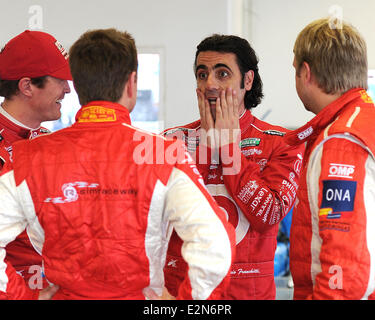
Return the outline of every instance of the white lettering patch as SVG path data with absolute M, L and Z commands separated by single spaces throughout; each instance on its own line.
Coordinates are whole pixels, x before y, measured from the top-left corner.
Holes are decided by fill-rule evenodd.
M 338 164 L 334 163 L 330 163 L 329 172 L 328 177 L 336 177 L 349 179 L 353 179 L 353 175 L 355 171 L 355 167 L 354 165 Z
M 309 136 L 313 133 L 313 129 L 311 126 L 302 132 L 298 134 L 298 138 L 301 140 L 303 140 Z
M 256 181 L 254 179 L 253 181 L 249 181 L 242 189 L 238 196 L 241 201 L 245 203 L 248 203 L 253 196 L 255 192 L 258 188 L 259 187 Z

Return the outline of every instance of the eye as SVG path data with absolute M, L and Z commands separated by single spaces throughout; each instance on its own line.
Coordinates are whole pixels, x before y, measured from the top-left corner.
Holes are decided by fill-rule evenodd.
M 207 72 L 203 71 L 199 71 L 201 72 L 198 72 L 197 77 L 199 80 L 205 80 L 207 77 Z
M 229 72 L 226 70 L 219 70 L 218 73 L 218 77 L 221 78 L 225 78 L 229 76 Z

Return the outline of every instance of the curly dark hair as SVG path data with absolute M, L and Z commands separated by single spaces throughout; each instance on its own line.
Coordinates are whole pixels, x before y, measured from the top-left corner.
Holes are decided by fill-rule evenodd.
M 244 79 L 245 73 L 251 70 L 254 72 L 254 78 L 251 90 L 246 92 L 244 100 L 246 109 L 250 109 L 254 108 L 260 103 L 263 96 L 263 85 L 259 74 L 258 65 L 258 59 L 255 52 L 247 40 L 233 35 L 223 35 L 215 34 L 208 37 L 201 41 L 197 48 L 194 65 L 195 68 L 199 52 L 209 51 L 213 51 L 225 53 L 231 53 L 235 54 L 237 63 L 241 72 L 242 76 L 241 88 L 244 88 Z

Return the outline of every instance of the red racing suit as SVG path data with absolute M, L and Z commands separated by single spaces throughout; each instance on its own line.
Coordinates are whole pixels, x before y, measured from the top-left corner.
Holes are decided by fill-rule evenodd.
M 0 262 L 0 290 L 11 299 L 23 299 L 36 298 L 36 293 L 28 289 L 20 276 L 15 273 L 10 263 L 4 263 L 6 245 L 27 227 L 34 235 L 33 244 L 42 254 L 46 279 L 60 287 L 54 299 L 145 299 L 143 289 L 150 288 L 160 295 L 164 284 L 163 268 L 169 239 L 173 228 L 184 241 L 183 256 L 190 268 L 177 299 L 221 299 L 229 281 L 230 268 L 235 252 L 235 232 L 223 213 L 206 189 L 195 165 L 182 143 L 142 131 L 131 126 L 129 113 L 125 107 L 111 102 L 95 101 L 81 108 L 77 114 L 75 124 L 52 134 L 41 136 L 28 142 L 16 142 L 13 146 L 13 162 L 5 165 L 0 180 Z
M 373 102 L 364 89 L 352 89 L 324 108 L 310 121 L 298 130 L 288 133 L 284 138 L 290 145 L 298 145 L 307 142 L 303 168 L 291 227 L 290 250 L 290 266 L 294 284 L 294 299 L 347 299 L 351 300 L 371 298 L 375 288 L 375 219 L 374 215 L 375 201 L 375 132 L 374 128 L 375 110 Z
M 46 282 L 43 282 L 41 271 L 42 271 L 42 259 L 40 254 L 36 252 L 31 243 L 26 230 L 15 239 L 15 240 L 8 244 L 7 249 L 7 260 L 13 265 L 17 272 L 23 276 L 30 288 L 34 289 L 38 288 L 39 289 L 46 286 Z M 31 139 L 39 135 L 51 132 L 48 129 L 41 127 L 37 129 L 31 129 L 24 126 L 11 116 L 0 106 L 0 171 L 6 161 L 11 161 L 12 157 L 12 145 L 17 141 L 27 139 Z M 30 234 L 31 238 L 34 235 Z
M 173 136 L 183 140 L 191 153 L 196 155 L 197 166 L 203 177 L 205 185 L 219 205 L 225 211 L 229 221 L 236 228 L 236 258 L 232 266 L 230 287 L 224 299 L 275 299 L 276 292 L 274 278 L 274 258 L 277 242 L 278 224 L 294 205 L 303 153 L 303 146 L 289 147 L 283 141 L 282 137 L 287 130 L 283 128 L 266 123 L 253 116 L 250 111 L 246 111 L 240 118 L 241 141 L 239 145 L 240 149 L 240 171 L 236 174 L 223 174 L 224 169 L 229 169 L 230 162 L 219 157 L 219 161 L 211 156 L 212 151 L 199 144 L 200 128 L 200 120 L 182 127 L 177 127 L 164 131 L 164 135 L 169 137 Z M 187 271 L 186 264 L 182 261 L 180 252 L 181 240 L 174 232 L 169 247 L 165 271 L 166 279 L 166 286 L 172 294 L 177 294 L 178 287 Z M 202 161 L 200 156 L 207 151 L 208 159 L 217 161 Z M 228 151 L 234 155 L 235 145 L 231 144 Z

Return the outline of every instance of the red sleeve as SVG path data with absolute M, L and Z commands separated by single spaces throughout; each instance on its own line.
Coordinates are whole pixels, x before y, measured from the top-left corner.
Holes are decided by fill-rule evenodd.
M 231 144 L 221 148 L 220 153 L 223 170 L 224 183 L 228 191 L 256 231 L 260 232 L 279 223 L 294 205 L 302 161 L 302 157 L 304 150 L 304 144 L 296 147 L 291 147 L 285 144 L 279 146 L 273 150 L 271 160 L 270 158 L 262 171 L 260 165 L 246 158 L 241 152 L 240 147 L 236 144 Z
M 23 278 L 19 275 L 16 272 L 12 265 L 5 259 L 4 263 L 6 264 L 6 271 L 5 271 L 7 279 L 7 283 L 6 292 L 0 290 L 0 300 L 37 300 L 39 296 L 39 290 L 31 290 L 26 284 Z
M 18 274 L 10 263 L 6 258 L 6 246 L 11 240 L 16 238 L 23 230 L 18 226 L 22 221 L 20 214 L 19 199 L 17 199 L 17 191 L 15 188 L 15 183 L 13 177 L 9 177 L 6 173 L 12 170 L 12 163 L 8 160 L 0 174 L 0 203 L 2 203 L 0 210 L 0 219 L 2 222 L 0 225 L 0 299 L 21 299 L 25 300 L 32 299 L 37 299 L 39 292 L 35 290 L 31 290 L 26 284 L 23 278 Z
M 367 299 L 375 288 L 374 270 L 375 246 L 374 230 L 375 226 L 374 211 L 375 203 L 374 196 L 375 178 L 373 173 L 375 169 L 375 162 L 371 155 L 360 145 L 344 139 L 333 139 L 327 141 L 309 166 L 308 176 L 309 200 L 312 213 L 313 244 L 315 249 L 312 253 L 312 274 L 315 281 L 313 292 L 307 299 L 321 299 L 328 300 L 347 299 L 352 300 Z

